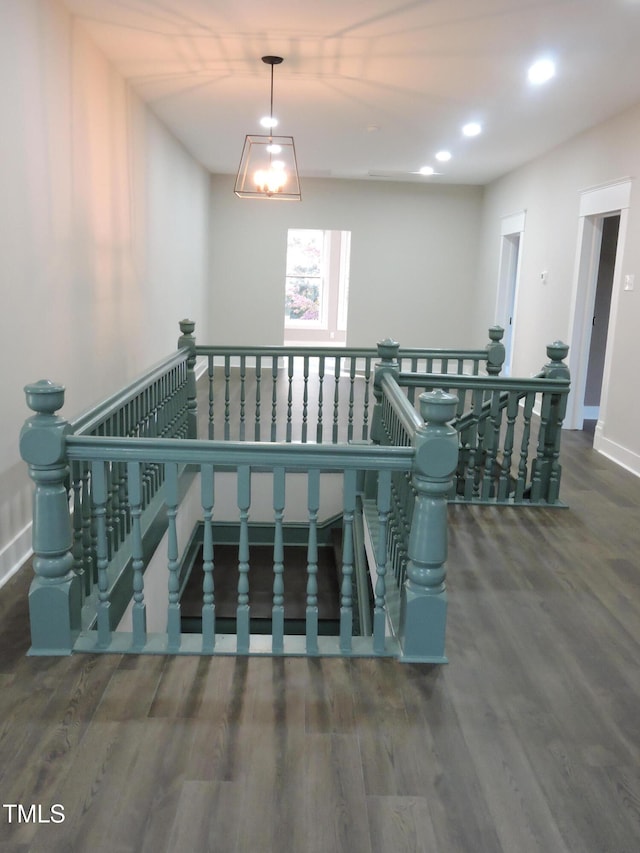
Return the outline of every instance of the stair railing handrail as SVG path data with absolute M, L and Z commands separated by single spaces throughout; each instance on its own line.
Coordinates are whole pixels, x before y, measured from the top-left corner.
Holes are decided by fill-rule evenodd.
M 188 353 L 187 349 L 181 349 L 158 362 L 154 366 L 123 388 L 100 402 L 94 405 L 69 422 L 73 433 L 77 435 L 87 435 L 93 433 L 110 419 L 174 368 L 186 363 L 188 359 Z

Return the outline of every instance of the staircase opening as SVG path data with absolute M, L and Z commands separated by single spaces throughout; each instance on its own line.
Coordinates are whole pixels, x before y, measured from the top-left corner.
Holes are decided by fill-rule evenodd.
M 340 617 L 342 534 L 341 525 L 334 525 L 323 537 L 317 548 L 317 585 L 318 633 L 322 636 L 340 636 Z M 272 611 L 274 592 L 274 558 L 273 543 L 258 541 L 249 544 L 250 630 L 252 634 L 272 634 Z M 283 552 L 285 635 L 305 635 L 308 573 L 307 544 L 285 541 Z M 214 545 L 214 568 L 216 631 L 223 634 L 236 634 L 236 610 L 238 602 L 238 543 L 229 541 Z M 181 629 L 183 633 L 200 633 L 202 629 L 202 612 L 204 569 L 201 529 L 196 531 L 183 561 L 180 603 L 181 609 Z M 354 581 L 352 588 L 354 618 L 353 635 L 361 635 L 358 619 L 357 588 Z M 288 539 L 296 539 L 295 530 L 289 532 Z

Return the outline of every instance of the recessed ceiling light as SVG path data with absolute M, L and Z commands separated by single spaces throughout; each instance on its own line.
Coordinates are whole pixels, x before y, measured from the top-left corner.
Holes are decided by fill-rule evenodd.
M 264 116 L 266 117 L 261 118 L 260 123 L 262 127 L 267 128 L 272 128 L 277 126 L 278 122 L 276 118 L 268 116 Z
M 539 85 L 544 83 L 551 79 L 555 74 L 556 69 L 555 64 L 552 60 L 546 58 L 537 61 L 531 65 L 528 71 L 528 78 L 529 82 L 535 85 Z
M 479 135 L 482 131 L 482 127 L 479 123 L 475 122 L 469 122 L 463 126 L 462 131 L 465 136 L 472 137 Z
M 419 174 L 425 176 L 429 176 L 434 174 L 434 171 L 433 167 L 429 166 L 424 166 L 419 169 Z
M 442 150 L 437 152 L 435 156 L 438 161 L 443 162 L 447 162 L 452 158 L 451 152 L 446 150 Z

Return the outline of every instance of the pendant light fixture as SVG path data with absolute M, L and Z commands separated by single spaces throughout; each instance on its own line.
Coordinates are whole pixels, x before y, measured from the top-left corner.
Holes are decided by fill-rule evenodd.
M 234 189 L 236 195 L 241 198 L 255 198 L 289 200 L 301 200 L 301 191 L 293 137 L 273 134 L 273 128 L 278 124 L 273 115 L 273 94 L 274 66 L 283 63 L 283 58 L 278 56 L 263 56 L 262 61 L 271 67 L 270 108 L 269 117 L 262 120 L 263 125 L 269 129 L 269 135 L 246 135 Z

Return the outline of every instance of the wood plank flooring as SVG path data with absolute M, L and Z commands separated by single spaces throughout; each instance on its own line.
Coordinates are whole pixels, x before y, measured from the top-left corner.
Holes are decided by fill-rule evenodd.
M 54 802 L 64 805 L 64 823 L 10 823 L 6 806 L 0 812 L 0 853 L 214 851 L 218 853 L 404 853 L 638 853 L 640 841 L 640 481 L 592 450 L 585 433 L 564 433 L 562 494 L 569 510 L 451 506 L 450 511 L 448 666 L 417 666 L 382 660 L 87 656 L 52 659 L 29 658 L 26 596 L 31 570 L 28 565 L 0 591 L 0 804 L 41 804 L 45 817 Z

